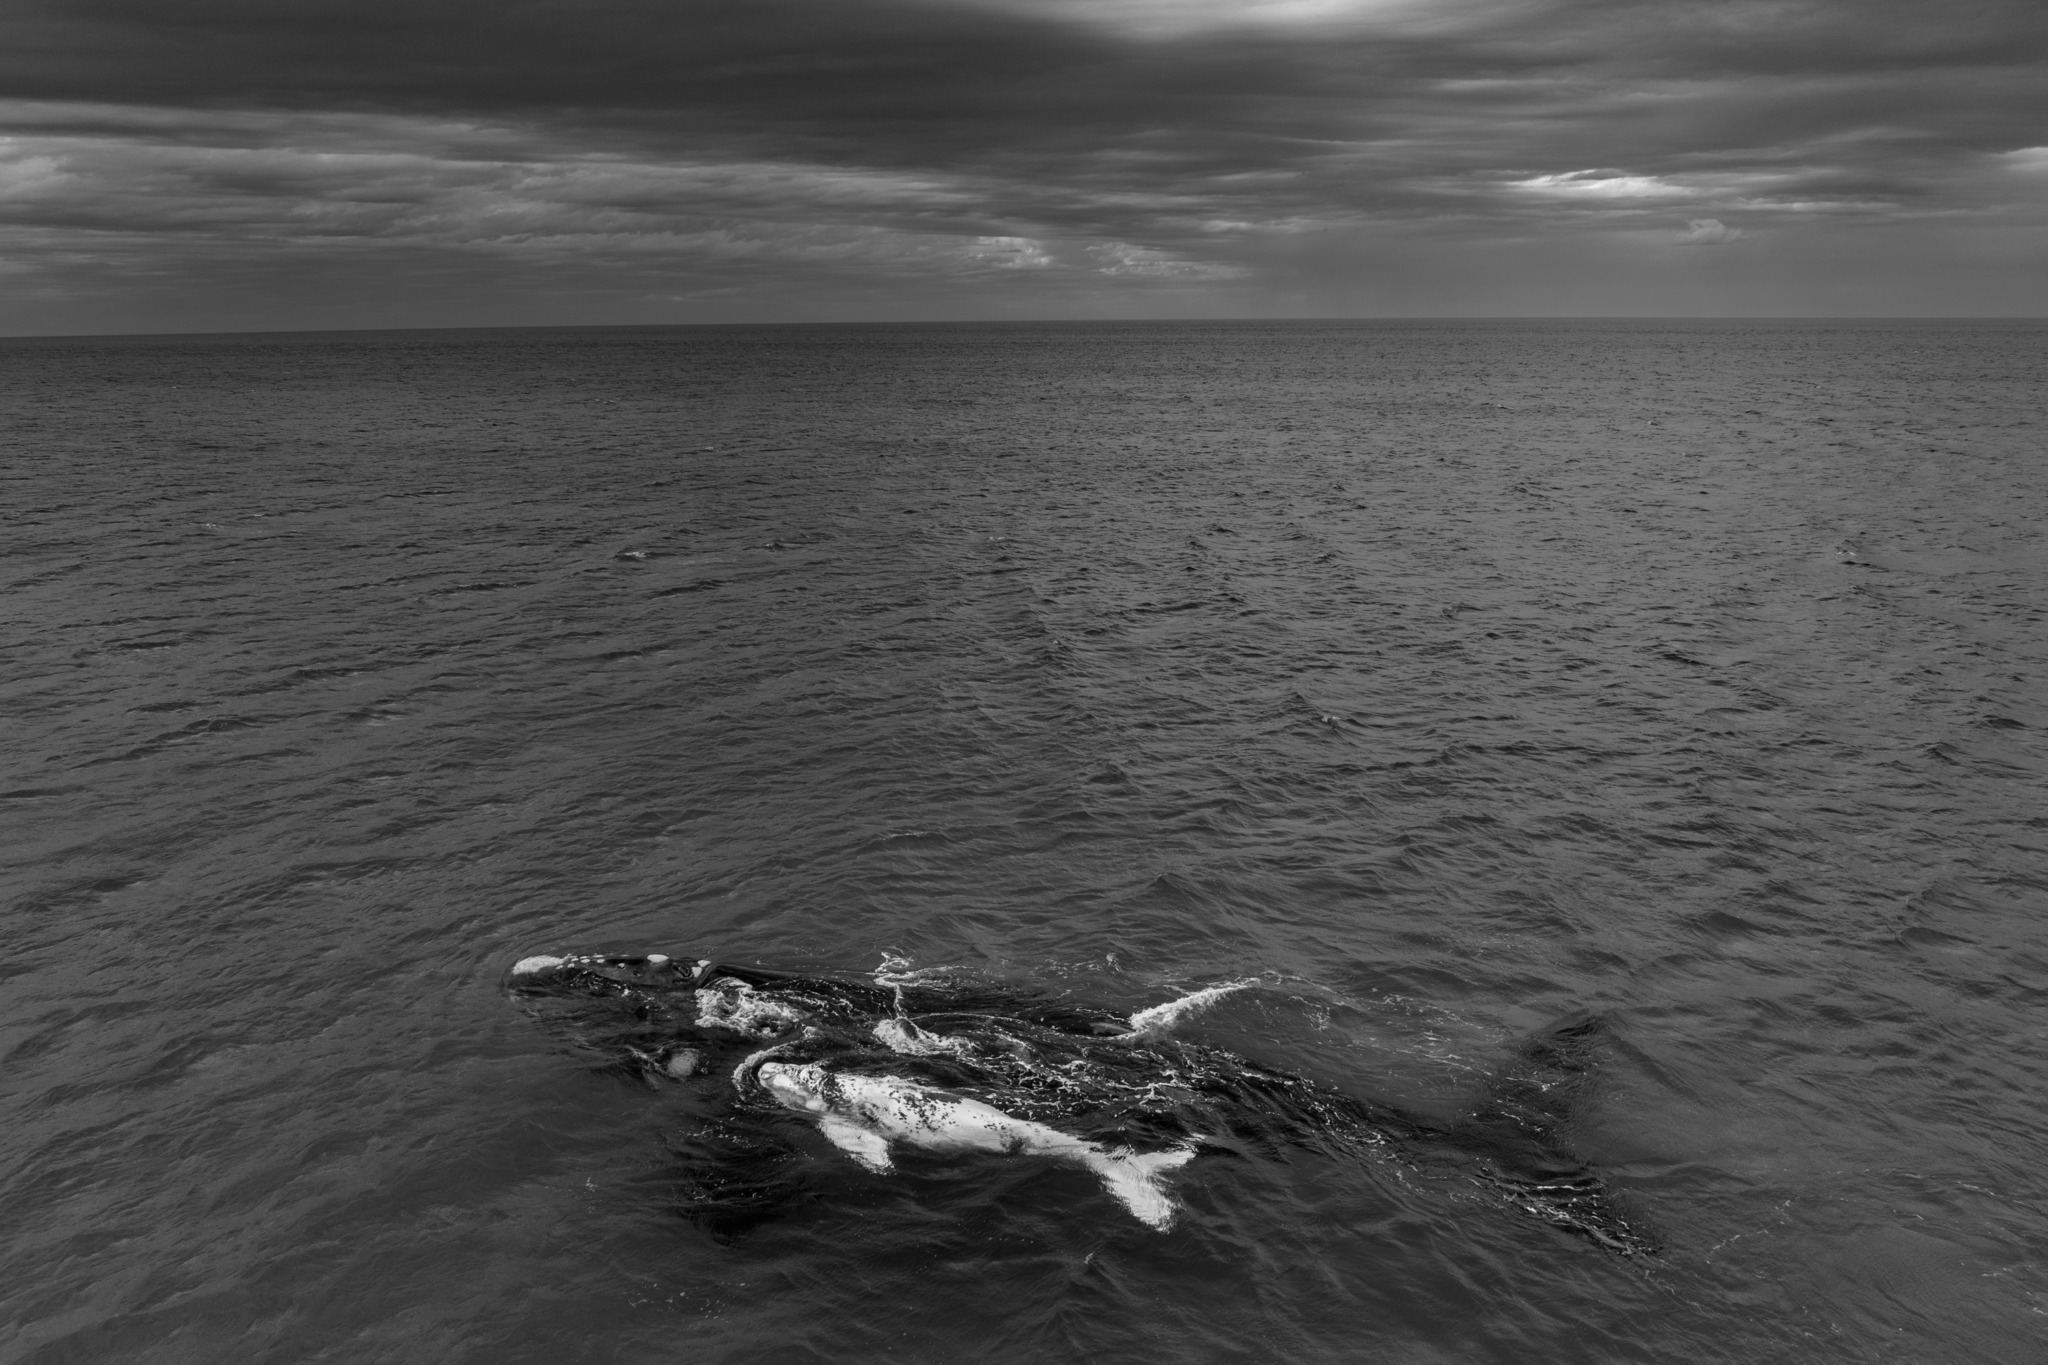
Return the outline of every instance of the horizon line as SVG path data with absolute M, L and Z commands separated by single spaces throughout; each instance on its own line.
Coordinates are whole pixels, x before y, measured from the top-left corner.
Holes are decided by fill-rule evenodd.
M 1753 324 L 1869 325 L 1878 324 L 2048 324 L 2048 314 L 1457 314 L 1338 315 L 1087 318 L 1010 318 L 840 319 L 692 322 L 536 323 L 314 327 L 306 328 L 255 327 L 208 330 L 0 333 L 0 345 L 8 342 L 344 336 L 353 335 L 541 332 L 794 330 L 834 328 L 888 330 L 995 327 L 1031 328 L 1149 326 L 1366 325 L 1495 325 L 1512 323 Z

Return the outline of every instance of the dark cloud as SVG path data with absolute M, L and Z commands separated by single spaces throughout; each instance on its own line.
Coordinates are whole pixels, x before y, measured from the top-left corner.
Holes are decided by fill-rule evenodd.
M 474 320 L 481 300 L 526 311 L 489 320 L 921 311 L 1481 311 L 1505 259 L 1550 282 L 1549 311 L 1656 311 L 1702 295 L 1685 271 L 1749 271 L 1717 280 L 1731 311 L 1753 311 L 1819 260 L 1885 276 L 1902 311 L 2048 307 L 2048 252 L 2025 244 L 2047 215 L 2048 6 L 1999 0 L 1749 0 L 1723 4 L 1628 0 L 605 0 L 594 3 L 395 3 L 383 0 L 15 0 L 0 17 L 0 275 L 22 331 L 82 319 L 169 317 L 231 287 L 246 314 L 207 313 L 217 322 L 347 321 L 380 297 L 390 318 Z M 1912 265 L 1931 256 L 1979 261 L 1978 276 Z M 1740 241 L 1730 253 L 1674 249 Z

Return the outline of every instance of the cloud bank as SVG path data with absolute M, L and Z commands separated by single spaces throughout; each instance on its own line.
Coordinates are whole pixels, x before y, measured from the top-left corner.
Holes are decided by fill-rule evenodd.
M 1750 0 L 1682 5 L 1643 0 L 600 0 L 566 6 L 531 0 L 16 0 L 0 18 L 0 322 L 6 331 L 863 317 L 1441 313 L 2048 312 L 2048 176 L 2040 142 L 2048 93 L 2048 9 L 2006 0 Z

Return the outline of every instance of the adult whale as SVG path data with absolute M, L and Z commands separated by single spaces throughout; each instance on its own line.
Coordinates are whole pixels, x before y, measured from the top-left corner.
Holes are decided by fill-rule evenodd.
M 603 1058 L 602 1067 L 663 1084 L 681 1081 L 713 1102 L 700 1127 L 684 1139 L 686 1212 L 719 1230 L 734 1231 L 777 1212 L 797 1191 L 791 1123 L 806 1121 L 868 1170 L 888 1170 L 892 1143 L 945 1152 L 1038 1156 L 1090 1168 L 1128 1211 L 1155 1228 L 1169 1226 L 1175 1209 L 1164 1176 L 1198 1153 L 1258 1159 L 1294 1145 L 1456 1170 L 1548 1223 L 1626 1257 L 1656 1251 L 1656 1241 L 1629 1216 L 1565 1137 L 1571 1107 L 1598 1056 L 1601 1021 L 1570 1020 L 1528 1040 L 1465 1113 L 1450 1122 L 1429 1120 L 1174 1034 L 1175 1025 L 1253 981 L 1215 985 L 1129 1016 L 1046 993 L 923 972 L 878 973 L 871 979 L 783 972 L 652 954 L 574 953 L 522 958 L 506 976 L 512 997 Z

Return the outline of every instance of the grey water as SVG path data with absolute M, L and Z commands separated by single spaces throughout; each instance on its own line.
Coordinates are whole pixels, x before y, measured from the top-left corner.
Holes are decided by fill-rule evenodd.
M 2048 1338 L 2048 324 L 1524 322 L 703 328 L 0 341 L 0 1357 L 12 1361 L 2023 1362 Z M 1624 1260 L 1426 1170 L 1305 1150 L 1182 1167 L 1170 1231 L 1140 1225 L 1072 1167 L 935 1155 L 878 1176 L 813 1143 L 810 1200 L 738 1237 L 715 1237 L 687 1218 L 672 1147 L 691 1118 L 680 1089 L 607 1072 L 508 1003 L 503 976 L 521 955 L 611 947 L 861 976 L 887 961 L 1134 1012 L 1217 982 L 1259 978 L 1185 1026 L 1189 1038 L 1411 1113 L 1454 1116 L 1524 1037 L 1563 1017 L 1598 1015 L 1606 1041 L 1570 1136 L 1664 1250 Z

